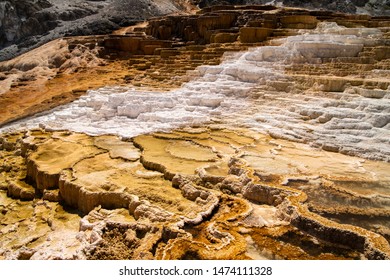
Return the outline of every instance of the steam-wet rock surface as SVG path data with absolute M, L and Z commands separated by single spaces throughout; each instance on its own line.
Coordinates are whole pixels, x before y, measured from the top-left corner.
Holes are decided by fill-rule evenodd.
M 149 23 L 122 29 L 111 35 L 68 38 L 52 42 L 25 55 L 0 64 L 3 74 L 0 101 L 2 105 L 0 145 L 0 258 L 5 259 L 390 259 L 389 118 L 389 18 L 262 6 L 212 6 L 189 16 L 177 15 L 153 19 Z

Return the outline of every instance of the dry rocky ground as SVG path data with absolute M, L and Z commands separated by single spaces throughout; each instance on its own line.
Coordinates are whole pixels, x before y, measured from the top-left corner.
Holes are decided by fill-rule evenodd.
M 71 37 L 58 39 L 13 59 L 1 63 L 0 124 L 0 258 L 5 259 L 390 259 L 389 119 L 390 75 L 390 18 L 268 6 L 212 6 L 188 15 L 173 15 L 152 19 L 146 23 L 121 29 L 110 35 Z

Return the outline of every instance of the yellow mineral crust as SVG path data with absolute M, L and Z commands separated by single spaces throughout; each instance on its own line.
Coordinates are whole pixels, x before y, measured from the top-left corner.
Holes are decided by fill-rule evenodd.
M 161 173 L 146 170 L 139 162 L 128 162 L 118 159 L 111 159 L 108 154 L 103 154 L 92 158 L 86 159 L 72 167 L 73 171 L 69 177 L 65 175 L 60 179 L 60 190 L 66 202 L 71 205 L 77 207 L 87 213 L 95 207 L 99 205 L 109 209 L 122 207 L 127 208 L 133 199 L 130 195 L 138 196 L 141 201 L 146 200 L 170 213 L 192 217 L 196 215 L 201 209 L 196 203 L 182 198 L 180 190 L 173 188 L 170 181 L 163 179 Z
M 80 216 L 74 210 L 66 209 L 57 203 L 39 199 L 32 201 L 20 201 L 9 198 L 4 191 L 0 191 L 0 206 L 1 212 L 0 241 L 1 247 L 0 252 L 1 258 L 8 259 L 79 259 L 82 246 L 82 242 L 78 240 Z
M 41 190 L 58 188 L 58 176 L 61 171 L 72 166 L 82 159 L 88 157 L 98 154 L 100 150 L 93 146 L 88 146 L 75 142 L 70 142 L 54 139 L 50 139 L 41 146 L 38 147 L 37 151 L 30 155 L 27 159 L 27 175 L 29 179 L 35 182 L 38 189 Z
M 278 259 L 388 259 L 390 251 L 389 242 L 389 216 L 388 163 L 372 161 L 311 148 L 304 144 L 278 139 L 244 129 L 231 130 L 205 126 L 201 128 L 185 128 L 168 133 L 155 133 L 124 140 L 108 135 L 95 137 L 65 131 L 53 132 L 38 130 L 2 135 L 0 184 L 1 190 L 1 258 L 12 259 Z M 63 239 L 65 235 L 69 246 L 64 252 L 59 246 Z

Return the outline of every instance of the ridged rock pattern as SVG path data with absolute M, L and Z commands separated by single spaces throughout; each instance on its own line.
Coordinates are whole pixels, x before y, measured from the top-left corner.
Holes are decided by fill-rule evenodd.
M 5 234 L 1 240 L 3 258 L 20 258 L 26 248 L 30 248 L 30 258 L 135 258 L 144 259 L 199 258 L 204 259 L 223 258 L 304 258 L 350 258 L 387 259 L 390 253 L 388 227 L 390 197 L 387 185 L 390 180 L 387 173 L 388 163 L 371 161 L 311 148 L 307 145 L 274 139 L 258 133 L 245 130 L 227 130 L 213 126 L 208 129 L 186 129 L 173 132 L 139 136 L 130 141 L 121 141 L 114 136 L 88 136 L 83 134 L 37 130 L 13 135 L 4 135 L 2 139 L 15 139 L 14 149 L 2 151 L 2 187 L 11 197 L 23 200 L 14 205 L 2 191 L 2 214 L 5 221 L 18 217 L 18 212 L 23 206 L 33 210 L 39 205 L 56 205 L 59 201 L 78 210 L 84 217 L 80 222 L 80 234 L 73 228 L 67 240 L 78 246 L 59 252 L 57 247 L 50 248 L 48 242 L 38 246 L 28 240 L 14 248 L 9 235 Z M 41 239 L 60 234 L 62 227 L 43 230 Z M 14 190 L 17 185 L 36 191 L 27 197 Z M 64 154 L 57 152 L 60 142 L 66 147 L 72 147 L 73 153 L 67 152 L 63 162 Z M 296 235 L 303 247 L 282 237 L 290 234 Z M 141 254 L 144 242 L 157 249 L 147 254 Z M 23 236 L 23 224 L 15 224 L 11 230 Z M 42 150 L 53 164 L 44 166 Z M 36 218 L 24 220 L 25 226 L 36 224 Z M 119 145 L 125 154 L 117 156 L 114 151 Z M 286 242 L 290 245 L 282 253 L 277 249 Z M 3 168 L 12 159 L 14 163 L 12 170 Z M 0 230 L 6 233 L 10 230 L 7 221 Z M 304 245 L 306 239 L 311 241 L 313 247 L 309 250 Z M 324 251 L 320 255 L 312 253 L 317 250 Z

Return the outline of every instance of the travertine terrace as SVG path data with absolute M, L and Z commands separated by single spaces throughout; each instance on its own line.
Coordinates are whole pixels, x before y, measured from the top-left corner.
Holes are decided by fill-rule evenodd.
M 64 38 L 50 43 L 14 59 L 1 63 L 0 124 L 0 258 L 5 259 L 390 259 L 390 102 L 390 18 L 266 6 L 214 6 L 190 15 L 172 15 L 120 30 L 111 35 Z

